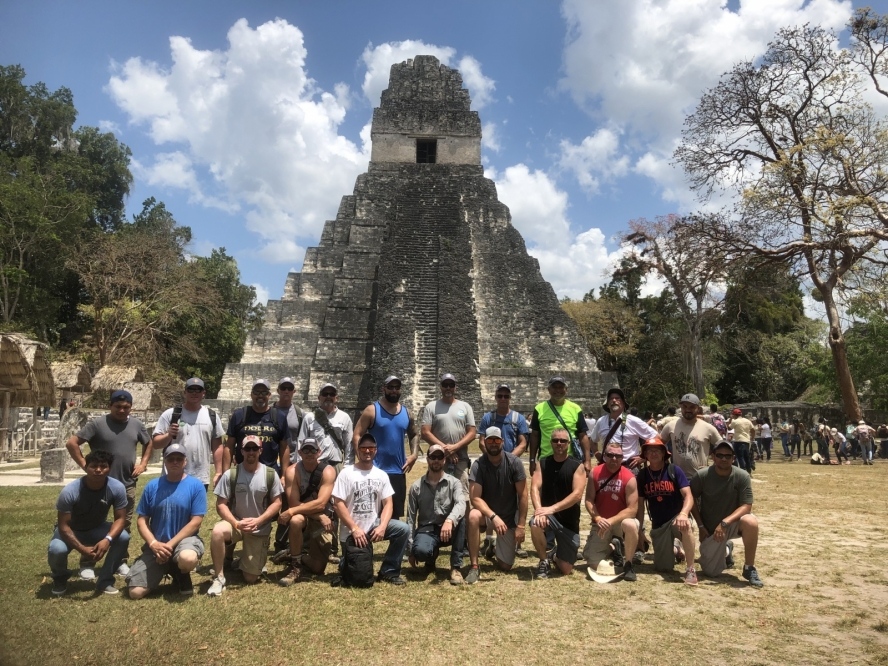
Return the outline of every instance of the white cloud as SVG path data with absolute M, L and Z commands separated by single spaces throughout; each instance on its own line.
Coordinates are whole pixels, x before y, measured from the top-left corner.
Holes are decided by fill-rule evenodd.
M 562 140 L 560 145 L 561 155 L 559 162 L 561 167 L 573 173 L 584 190 L 591 195 L 597 194 L 600 190 L 602 182 L 610 182 L 629 173 L 630 160 L 626 154 L 620 155 L 620 131 L 602 128 L 590 136 L 588 136 L 577 146 L 566 140 Z
M 482 124 L 482 140 L 481 144 L 483 148 L 494 152 L 498 152 L 501 150 L 501 146 L 497 124 L 492 122 Z
M 227 51 L 198 50 L 186 37 L 170 37 L 172 66 L 168 69 L 136 57 L 119 66 L 106 89 L 133 125 L 145 126 L 157 146 L 173 145 L 175 149 L 160 154 L 152 165 L 142 165 L 146 179 L 154 185 L 187 189 L 199 204 L 246 208 L 247 226 L 265 240 L 266 248 L 259 251 L 269 260 L 282 260 L 281 238 L 317 239 L 324 220 L 335 215 L 341 195 L 352 190 L 356 176 L 366 168 L 369 143 L 359 148 L 337 133 L 348 108 L 348 87 L 338 83 L 331 92 L 320 89 L 306 70 L 306 51 L 301 31 L 280 18 L 252 29 L 244 18 L 229 29 Z M 195 173 L 197 169 L 210 173 L 210 179 L 199 179 Z
M 269 298 L 269 289 L 263 285 L 256 283 L 250 285 L 255 289 L 256 293 L 254 303 L 257 304 L 266 305 Z
M 99 120 L 98 125 L 99 129 L 103 132 L 112 133 L 119 137 L 121 134 L 121 130 L 119 126 L 116 122 L 108 120 Z
M 669 161 L 686 115 L 693 111 L 702 92 L 716 84 L 720 76 L 740 60 L 760 56 L 779 28 L 809 23 L 841 31 L 852 10 L 850 0 L 742 0 L 735 11 L 723 0 L 625 0 L 619 3 L 589 2 L 585 0 L 565 0 L 561 8 L 568 27 L 563 59 L 565 75 L 559 85 L 606 127 L 618 127 L 623 133 L 623 145 L 631 145 L 638 172 L 651 177 L 663 189 L 664 199 L 686 202 L 686 195 L 678 191 Z M 587 191 L 593 191 L 598 180 L 593 169 L 572 168 Z M 595 138 L 600 130 L 579 144 Z
M 361 57 L 367 69 L 362 87 L 365 96 L 373 107 L 379 106 L 382 91 L 388 87 L 391 65 L 413 58 L 418 55 L 431 55 L 436 57 L 442 64 L 459 69 L 463 78 L 463 83 L 470 93 L 473 109 L 478 110 L 490 102 L 496 82 L 482 74 L 480 62 L 470 56 L 463 56 L 457 64 L 452 64 L 457 52 L 453 48 L 433 45 L 417 40 L 406 40 L 398 42 L 390 42 L 375 46 L 368 44 Z

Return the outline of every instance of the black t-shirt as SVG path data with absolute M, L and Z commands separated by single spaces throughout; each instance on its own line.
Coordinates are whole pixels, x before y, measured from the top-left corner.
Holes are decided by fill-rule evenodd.
M 503 459 L 498 466 L 491 463 L 487 456 L 482 456 L 473 463 L 469 476 L 469 480 L 478 484 L 482 487 L 481 497 L 494 512 L 511 528 L 516 527 L 516 515 L 518 508 L 518 498 L 515 487 L 515 483 L 526 480 L 525 468 L 518 457 L 503 451 Z
M 568 457 L 562 462 L 556 461 L 553 456 L 547 456 L 538 461 L 541 467 L 542 483 L 540 498 L 543 506 L 551 506 L 562 500 L 573 492 L 573 476 L 581 463 L 577 459 Z M 565 528 L 577 533 L 580 531 L 580 504 L 578 503 L 553 515 Z
M 286 419 L 277 408 L 269 408 L 265 413 L 258 413 L 248 406 L 234 411 L 228 424 L 227 435 L 235 439 L 235 461 L 239 464 L 243 462 L 243 455 L 241 450 L 243 439 L 249 435 L 255 435 L 260 437 L 262 441 L 262 450 L 260 454 L 260 462 L 273 468 L 280 474 L 279 455 L 281 442 L 289 440 L 289 431 Z

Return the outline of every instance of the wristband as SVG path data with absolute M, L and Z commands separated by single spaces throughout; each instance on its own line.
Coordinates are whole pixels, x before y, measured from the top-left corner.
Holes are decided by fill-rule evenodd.
M 157 539 L 153 539 L 151 543 L 148 545 L 149 549 L 157 542 Z
M 113 543 L 113 537 L 109 534 L 110 535 L 106 535 L 104 538 L 108 540 L 109 543 Z

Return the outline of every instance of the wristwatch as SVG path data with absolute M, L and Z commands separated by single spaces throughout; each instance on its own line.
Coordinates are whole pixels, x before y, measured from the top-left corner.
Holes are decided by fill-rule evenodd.
M 722 520 L 720 523 L 720 525 L 723 530 L 727 530 L 728 528 L 728 524 L 726 521 Z

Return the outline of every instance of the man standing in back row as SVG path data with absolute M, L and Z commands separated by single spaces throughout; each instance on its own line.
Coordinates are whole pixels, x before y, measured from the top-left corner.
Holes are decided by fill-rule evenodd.
M 586 434 L 587 426 L 582 409 L 578 404 L 566 399 L 567 385 L 563 376 L 555 376 L 548 381 L 549 400 L 536 405 L 532 416 L 530 428 L 530 456 L 529 467 L 531 475 L 535 472 L 538 457 L 551 456 L 553 452 L 550 440 L 554 430 L 559 427 L 567 430 L 571 439 L 577 439 L 581 449 L 581 453 L 569 449 L 568 454 L 582 461 L 587 472 L 592 470 L 591 455 L 597 450 Z
M 661 430 L 660 438 L 667 447 L 671 447 L 672 460 L 685 474 L 688 479 L 698 470 L 708 466 L 711 451 L 722 439 L 716 427 L 697 417 L 698 409 L 702 403 L 695 394 L 687 393 L 680 399 L 681 418 L 668 424 Z
M 468 474 L 469 462 L 468 445 L 475 439 L 477 431 L 472 407 L 466 402 L 456 399 L 456 377 L 450 373 L 443 373 L 440 379 L 442 398 L 426 405 L 423 411 L 421 430 L 422 439 L 430 445 L 440 445 L 448 457 L 445 471 L 461 481 L 466 497 L 469 498 L 469 485 Z

